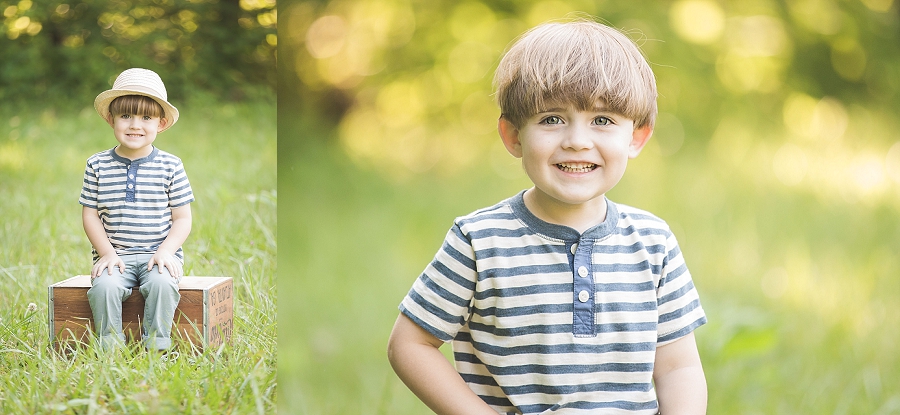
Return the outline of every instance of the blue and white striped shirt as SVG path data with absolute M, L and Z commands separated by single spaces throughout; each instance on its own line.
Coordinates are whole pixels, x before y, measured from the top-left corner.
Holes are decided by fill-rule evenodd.
M 424 270 L 400 305 L 401 312 L 437 338 L 452 342 L 456 369 L 474 392 L 500 413 L 533 414 L 564 413 L 657 414 L 658 406 L 652 380 L 656 348 L 685 336 L 707 321 L 674 235 L 663 221 L 647 212 L 609 201 L 606 221 L 580 234 L 571 228 L 543 222 L 528 211 L 523 201 L 523 192 L 494 206 L 457 219 L 431 264 Z
M 167 236 L 172 224 L 171 209 L 185 205 L 194 201 L 192 190 L 181 160 L 176 156 L 153 147 L 151 154 L 141 159 L 131 160 L 120 156 L 112 149 L 94 154 L 87 161 L 79 203 L 83 206 L 97 210 L 108 238 L 118 254 L 155 253 Z M 180 247 L 175 255 L 183 262 L 183 252 Z M 99 258 L 95 248 L 92 253 L 95 261 Z

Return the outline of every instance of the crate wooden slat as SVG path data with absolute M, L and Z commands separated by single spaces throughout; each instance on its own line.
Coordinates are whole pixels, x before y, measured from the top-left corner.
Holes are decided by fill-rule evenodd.
M 180 282 L 179 287 L 181 298 L 176 310 L 172 336 L 174 340 L 181 339 L 188 340 L 202 350 L 208 347 L 217 348 L 224 342 L 230 343 L 233 329 L 233 280 L 229 277 L 210 277 L 184 276 Z M 49 312 L 49 334 L 51 342 L 57 349 L 68 343 L 77 341 L 84 342 L 88 340 L 88 328 L 93 328 L 93 317 L 86 293 L 91 286 L 89 275 L 79 275 L 48 286 Z M 131 295 L 123 304 L 123 330 L 130 341 L 139 340 L 144 309 L 144 300 L 138 289 L 134 288 Z

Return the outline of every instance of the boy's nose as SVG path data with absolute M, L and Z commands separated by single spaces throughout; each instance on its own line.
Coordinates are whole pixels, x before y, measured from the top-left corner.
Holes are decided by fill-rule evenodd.
M 578 150 L 588 149 L 593 147 L 593 143 L 588 132 L 585 128 L 577 125 L 571 125 L 566 129 L 565 138 L 562 143 L 562 146 L 567 149 Z

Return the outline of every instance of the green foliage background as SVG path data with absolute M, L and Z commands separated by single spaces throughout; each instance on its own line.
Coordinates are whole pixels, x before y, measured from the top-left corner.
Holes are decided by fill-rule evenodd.
M 281 297 L 297 299 L 280 304 L 279 413 L 419 414 L 428 412 L 392 374 L 383 350 L 401 298 L 434 254 L 453 218 L 505 198 L 530 185 L 515 159 L 506 154 L 495 134 L 498 112 L 491 100 L 490 76 L 503 51 L 519 33 L 539 23 L 582 11 L 627 32 L 643 49 L 658 78 L 660 116 L 653 139 L 610 195 L 613 200 L 647 209 L 667 220 L 678 236 L 711 323 L 696 332 L 710 388 L 710 414 L 900 414 L 900 362 L 897 358 L 900 287 L 895 281 L 900 273 L 900 139 L 896 109 L 900 104 L 900 4 L 892 0 L 696 0 L 645 2 L 560 0 L 498 1 L 339 0 L 315 2 L 281 1 L 279 97 L 280 278 Z
M 275 53 L 277 42 L 275 31 L 277 17 L 275 0 L 91 0 L 74 2 L 55 0 L 2 0 L 0 4 L 0 100 L 20 103 L 33 100 L 37 96 L 56 99 L 73 98 L 77 103 L 92 97 L 110 86 L 118 73 L 130 67 L 148 68 L 162 74 L 171 98 L 176 102 L 203 90 L 220 97 L 235 99 L 266 96 L 276 85 Z

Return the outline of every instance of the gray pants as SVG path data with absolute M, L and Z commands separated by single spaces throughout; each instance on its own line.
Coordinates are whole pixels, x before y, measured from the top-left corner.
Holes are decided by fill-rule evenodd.
M 180 299 L 178 288 L 179 278 L 175 278 L 163 267 L 154 266 L 152 270 L 147 271 L 147 264 L 152 254 L 119 255 L 126 265 L 125 274 L 121 273 L 118 267 L 114 267 L 111 276 L 107 268 L 97 277 L 92 280 L 92 286 L 87 293 L 94 319 L 94 330 L 99 335 L 101 346 L 105 348 L 115 347 L 124 343 L 125 338 L 122 328 L 122 303 L 132 294 L 132 288 L 137 287 L 145 300 L 145 305 L 142 324 L 142 342 L 146 348 L 163 350 L 171 347 L 171 330 L 177 305 Z

